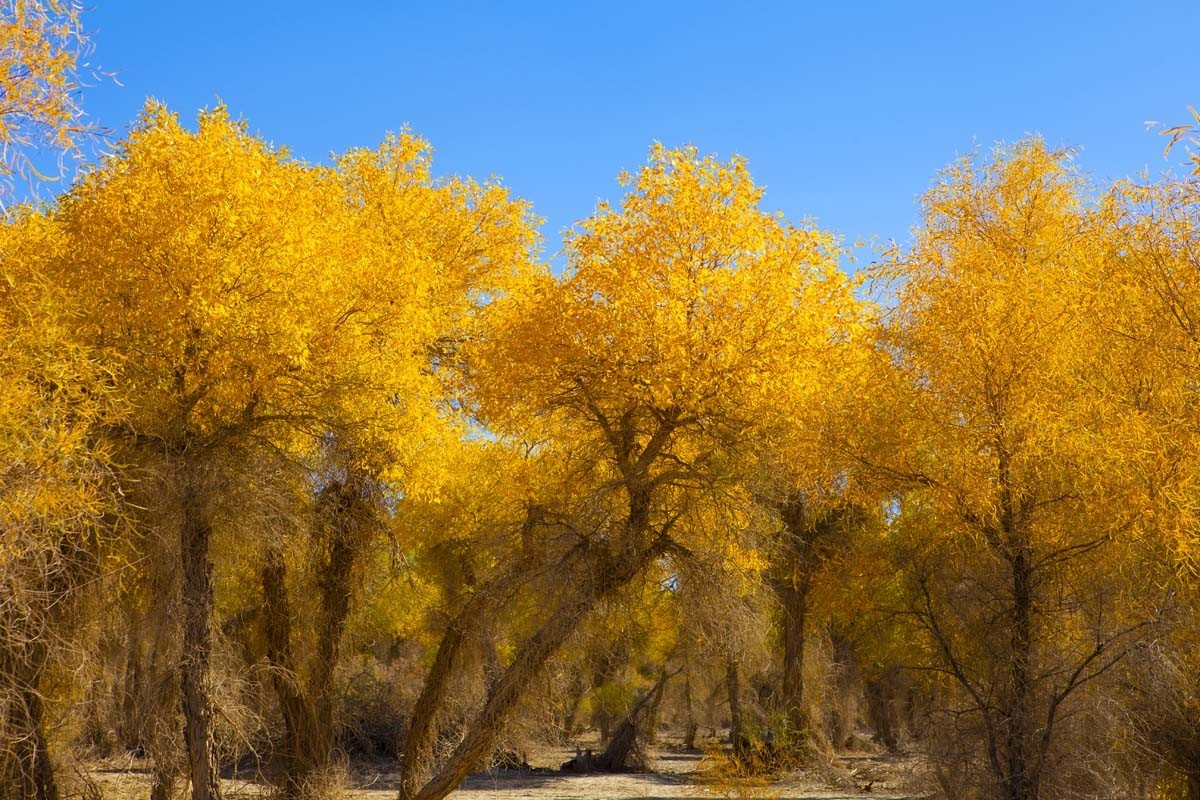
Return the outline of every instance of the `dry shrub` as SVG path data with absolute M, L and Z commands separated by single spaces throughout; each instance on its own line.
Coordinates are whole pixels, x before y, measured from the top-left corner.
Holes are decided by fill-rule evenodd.
M 727 800 L 778 800 L 781 794 L 772 788 L 777 772 L 773 759 L 766 759 L 753 749 L 736 755 L 719 747 L 709 747 L 701 760 L 699 769 L 694 774 L 692 780 L 706 795 Z
M 338 693 L 338 739 L 340 747 L 348 757 L 374 759 L 391 757 L 402 740 L 409 712 L 415 702 L 411 665 L 404 659 L 382 661 L 370 653 L 347 653 L 339 664 L 335 681 Z

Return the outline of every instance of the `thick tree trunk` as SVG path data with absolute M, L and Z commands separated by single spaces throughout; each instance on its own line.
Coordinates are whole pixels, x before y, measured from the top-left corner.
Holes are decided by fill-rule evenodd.
M 876 738 L 891 754 L 900 752 L 894 708 L 895 704 L 894 691 L 896 667 L 880 676 L 864 681 L 864 691 L 867 702 L 867 715 L 870 723 L 874 729 Z
M 784 620 L 784 648 L 781 692 L 783 707 L 790 733 L 797 736 L 807 728 L 807 716 L 804 709 L 804 663 L 809 586 L 807 579 L 801 579 L 783 586 L 779 594 L 783 604 Z
M 324 554 L 317 568 L 320 605 L 316 627 L 315 657 L 310 663 L 305 677 L 295 658 L 292 645 L 292 620 L 286 582 L 286 566 L 282 552 L 274 542 L 267 547 L 261 574 L 269 660 L 273 667 L 273 682 L 285 724 L 285 765 L 284 796 L 292 800 L 318 792 L 317 782 L 332 769 L 334 758 L 334 674 L 340 653 L 340 645 L 350 607 L 352 573 L 365 533 L 360 527 L 370 523 L 362 506 L 362 486 L 356 482 L 333 483 L 323 492 L 320 527 Z
M 119 732 L 122 746 L 127 750 L 140 755 L 146 751 L 146 745 L 141 715 L 142 700 L 145 693 L 142 659 L 142 641 L 141 637 L 142 617 L 140 612 L 134 611 L 127 627 L 124 673 L 121 697 Z
M 573 736 L 577 721 L 578 713 L 587 689 L 582 673 L 575 672 L 571 687 L 571 699 L 567 707 L 562 726 L 562 737 L 564 741 L 568 740 Z
M 548 661 L 577 629 L 581 621 L 596 604 L 630 582 L 666 550 L 667 539 L 660 537 L 648 547 L 613 558 L 605 558 L 597 567 L 591 580 L 563 602 L 535 634 L 526 641 L 507 670 L 498 678 L 484 707 L 469 728 L 466 736 L 437 775 L 424 786 L 416 796 L 416 800 L 444 800 L 481 761 L 492 747 L 499 728 L 508 714 L 519 701 L 524 690 Z
M 213 730 L 214 710 L 210 690 L 210 675 L 212 644 L 211 618 L 214 602 L 212 568 L 209 556 L 211 525 L 203 499 L 193 479 L 185 477 L 182 489 L 180 544 L 182 584 L 183 650 L 180 665 L 180 687 L 192 800 L 219 800 L 221 796 Z
M 313 718 L 305 754 L 310 760 L 312 773 L 324 773 L 333 767 L 334 747 L 334 675 L 340 656 L 341 643 L 350 609 L 352 576 L 367 534 L 366 527 L 372 524 L 371 511 L 365 497 L 366 487 L 360 480 L 352 478 L 343 483 L 334 483 L 328 489 L 327 508 L 323 510 L 323 524 L 327 529 L 328 552 L 320 573 L 319 587 L 321 603 L 317 633 L 317 656 L 312 669 L 309 696 Z
M 1005 800 L 1036 800 L 1039 794 L 1038 771 L 1034 755 L 1031 685 L 1032 681 L 1032 615 L 1033 611 L 1032 560 L 1028 547 L 1020 544 L 1011 561 L 1013 600 L 1009 673 L 1010 695 L 1005 723 L 1006 773 L 1003 777 Z
M 283 795 L 287 798 L 301 797 L 310 778 L 311 758 L 307 757 L 306 746 L 312 723 L 309 707 L 298 684 L 298 677 L 291 644 L 291 615 L 286 586 L 286 567 L 283 554 L 275 543 L 271 543 L 266 548 L 261 576 L 264 599 L 264 617 L 268 660 L 272 667 L 272 683 L 278 699 L 284 723 L 285 742 L 283 755 L 285 768 Z

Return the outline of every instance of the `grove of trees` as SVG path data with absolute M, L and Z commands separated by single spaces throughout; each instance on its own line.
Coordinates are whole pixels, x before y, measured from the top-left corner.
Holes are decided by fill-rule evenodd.
M 767 211 L 745 161 L 654 145 L 643 168 L 619 178 L 623 193 L 568 232 L 561 272 L 545 263 L 534 208 L 496 183 L 434 176 L 430 144 L 407 131 L 314 165 L 264 141 L 219 107 L 190 124 L 151 102 L 128 135 L 52 201 L 10 206 L 0 227 L 0 797 L 56 800 L 88 784 L 88 765 L 123 754 L 145 760 L 154 800 L 221 798 L 221 775 L 251 762 L 287 799 L 335 796 L 350 759 L 394 761 L 403 799 L 440 800 L 471 772 L 596 728 L 605 749 L 595 768 L 634 768 L 654 739 L 693 748 L 717 734 L 740 756 L 798 769 L 844 748 L 919 753 L 945 798 L 1200 797 L 1200 180 L 1189 174 L 1099 183 L 1078 172 L 1071 155 L 1034 138 L 959 159 L 934 179 L 911 242 L 852 272 L 838 235 Z M 69 97 L 78 8 L 48 1 L 21 5 L 4 21 L 0 60 L 9 56 L 0 137 L 15 150 L 37 139 L 68 150 L 87 131 Z

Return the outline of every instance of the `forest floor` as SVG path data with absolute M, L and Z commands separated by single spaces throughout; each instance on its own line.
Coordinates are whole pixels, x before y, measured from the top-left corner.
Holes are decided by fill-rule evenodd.
M 653 772 L 618 774 L 601 773 L 579 774 L 558 771 L 556 767 L 571 757 L 574 751 L 549 749 L 528 756 L 534 770 L 499 770 L 472 775 L 452 796 L 452 800 L 655 800 L 673 798 L 729 798 L 733 800 L 848 800 L 852 798 L 876 798 L 880 800 L 924 800 L 929 794 L 923 790 L 919 762 L 913 758 L 852 753 L 841 754 L 821 768 L 794 773 L 774 781 L 740 783 L 706 780 L 701 753 L 660 749 L 653 754 Z M 399 776 L 387 762 L 374 765 L 362 762 L 353 766 L 342 796 L 347 800 L 391 800 L 396 797 Z M 92 772 L 92 777 L 104 800 L 144 800 L 149 794 L 149 774 L 144 770 L 108 764 Z M 269 793 L 269 786 L 248 776 L 224 780 L 227 800 L 263 797 Z

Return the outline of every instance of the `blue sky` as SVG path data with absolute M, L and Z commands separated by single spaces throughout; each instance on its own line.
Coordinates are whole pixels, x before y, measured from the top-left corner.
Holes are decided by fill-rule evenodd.
M 434 144 L 437 172 L 499 177 L 546 218 L 547 256 L 558 249 L 561 229 L 591 212 L 598 199 L 620 197 L 614 175 L 644 162 L 650 142 L 694 143 L 704 152 L 744 154 L 757 181 L 767 187 L 765 206 L 795 219 L 810 217 L 845 236 L 905 240 L 917 219 L 916 200 L 940 167 L 970 149 L 1039 132 L 1052 144 L 1079 147 L 1082 168 L 1102 179 L 1166 169 L 1161 138 L 1146 131 L 1145 120 L 1184 121 L 1188 105 L 1200 105 L 1200 2 L 1121 3 L 861 3 L 426 3 L 95 0 L 84 17 L 94 37 L 93 64 L 114 72 L 122 85 L 107 81 L 85 91 L 84 103 L 94 120 L 120 134 L 151 95 L 188 117 L 220 99 L 264 137 L 314 161 L 351 146 L 372 145 L 406 123 Z

